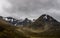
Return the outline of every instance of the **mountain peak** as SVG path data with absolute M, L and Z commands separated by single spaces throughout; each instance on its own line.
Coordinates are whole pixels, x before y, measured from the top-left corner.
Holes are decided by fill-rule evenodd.
M 56 22 L 57 22 L 54 18 L 47 14 L 44 14 L 42 15 L 37 19 L 45 21 L 46 23 L 46 21 L 51 22 L 51 21 Z
M 41 17 L 44 19 L 48 19 L 47 14 L 43 14 Z

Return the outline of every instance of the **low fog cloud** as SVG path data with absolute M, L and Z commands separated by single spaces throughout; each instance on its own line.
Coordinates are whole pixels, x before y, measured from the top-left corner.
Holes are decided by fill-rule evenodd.
M 60 21 L 60 0 L 0 0 L 2 2 L 0 3 L 0 8 L 2 8 L 0 9 L 0 15 L 2 15 L 2 16 L 12 16 L 12 17 L 16 17 L 16 18 L 26 18 L 27 17 L 27 18 L 34 19 L 34 18 L 38 18 L 40 15 L 42 15 L 42 14 L 48 14 L 58 20 L 58 21 Z M 1 10 L 2 9 L 2 10 Z

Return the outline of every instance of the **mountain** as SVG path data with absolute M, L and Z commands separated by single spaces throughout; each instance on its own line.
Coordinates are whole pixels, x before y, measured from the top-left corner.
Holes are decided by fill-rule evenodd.
M 60 22 L 59 22 L 49 15 L 45 14 L 41 15 L 34 23 L 32 23 L 29 27 L 35 30 L 39 30 L 43 32 L 34 33 L 36 37 L 41 37 L 48 38 L 52 37 L 50 38 L 59 38 L 60 36 Z M 31 35 L 33 35 L 32 33 Z
M 20 28 L 24 31 L 25 35 L 27 35 L 32 38 L 60 38 L 60 22 L 59 22 L 51 16 L 46 14 L 41 15 L 35 22 L 34 22 L 26 27 Z
M 18 20 L 12 17 L 4 17 L 2 18 L 11 24 L 16 25 L 18 21 Z
M 60 23 L 52 17 L 46 14 L 41 15 L 34 23 L 32 23 L 30 27 L 34 28 L 35 29 L 40 29 L 47 30 L 51 28 L 51 29 L 54 28 L 59 28 L 60 27 Z
M 17 29 L 19 28 L 17 27 L 16 27 L 7 22 L 3 19 L 0 19 L 0 38 L 29 38 L 27 37 L 20 31 L 20 33 Z
M 27 18 L 24 18 L 26 19 L 22 22 L 23 24 L 24 25 L 28 25 L 32 23 L 32 21 Z
M 32 21 L 27 18 L 24 18 L 26 19 L 22 21 L 18 20 L 18 23 L 16 22 L 19 26 L 20 24 L 25 26 L 23 27 L 17 27 L 10 23 L 9 21 L 10 17 L 7 21 L 7 18 L 6 20 L 1 17 L 0 20 L 0 38 L 59 38 L 60 36 L 60 22 L 59 22 L 51 16 L 46 14 L 41 15 L 37 20 L 36 20 L 32 23 L 30 22 Z M 10 19 L 10 21 L 11 21 L 11 20 Z
M 23 20 L 19 19 L 21 20 L 16 19 L 12 17 L 4 17 L 3 19 L 10 23 L 11 24 L 15 25 L 13 26 L 24 25 L 22 26 L 30 24 L 33 22 L 27 18 L 26 18 Z

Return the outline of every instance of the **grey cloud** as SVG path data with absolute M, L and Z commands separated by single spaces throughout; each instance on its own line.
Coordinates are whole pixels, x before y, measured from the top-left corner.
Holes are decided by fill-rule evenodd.
M 48 0 L 46 3 L 46 0 L 44 4 L 44 2 L 41 2 L 41 0 L 14 0 L 12 1 L 13 7 L 11 11 L 14 11 L 12 12 L 16 11 L 20 11 L 27 12 L 34 11 L 38 9 L 45 8 L 45 9 L 54 8 L 58 8 L 58 10 L 60 6 L 58 5 L 60 4 L 57 4 L 56 0 Z M 44 1 L 45 0 L 43 0 L 43 1 Z M 22 2 L 21 3 L 21 1 L 22 1 Z
M 12 4 L 12 8 L 9 8 L 7 9 L 5 8 L 8 13 L 12 13 L 12 15 L 11 16 L 16 16 L 17 17 L 18 16 L 18 17 L 22 17 L 22 18 L 28 17 L 28 18 L 38 18 L 41 14 L 44 14 L 44 13 L 52 15 L 54 18 L 57 18 L 58 20 L 60 20 L 59 16 L 60 17 L 60 15 L 59 15 L 60 13 L 57 14 L 57 12 L 56 11 L 60 10 L 60 3 L 59 3 L 60 0 L 8 0 Z M 54 15 L 54 13 L 50 13 L 51 12 L 50 9 L 55 10 L 54 12 L 56 12 L 56 14 Z M 47 12 L 48 10 L 49 12 Z M 41 10 L 41 9 L 43 9 Z M 55 15 L 57 15 L 55 16 Z M 55 9 L 56 9 L 56 10 Z

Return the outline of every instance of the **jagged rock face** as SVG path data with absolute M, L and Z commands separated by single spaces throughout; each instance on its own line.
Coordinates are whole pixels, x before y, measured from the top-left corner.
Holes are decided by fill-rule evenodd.
M 46 14 L 41 15 L 31 26 L 32 27 L 37 29 L 38 28 L 38 29 L 44 29 L 44 30 L 48 30 L 48 29 L 53 28 L 53 27 L 56 28 L 57 27 L 57 28 L 60 27 L 60 25 L 59 25 L 60 23 L 54 19 L 53 17 L 51 17 L 52 16 L 46 15 Z M 57 26 L 59 26 L 57 27 Z
M 24 22 L 23 20 L 23 25 L 27 25 L 32 23 L 32 21 L 27 18 L 25 18 Z

